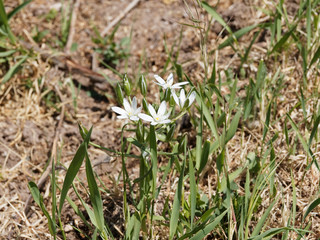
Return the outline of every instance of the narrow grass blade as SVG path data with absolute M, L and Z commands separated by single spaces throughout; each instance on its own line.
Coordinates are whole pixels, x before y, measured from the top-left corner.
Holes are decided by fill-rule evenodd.
M 316 119 L 314 123 L 314 125 L 311 133 L 309 138 L 308 145 L 310 149 L 311 145 L 313 139 L 317 133 L 319 124 L 320 124 L 320 114 Z
M 201 173 L 208 161 L 210 148 L 210 142 L 208 141 L 207 140 L 204 144 L 202 151 L 201 158 L 200 166 L 198 172 L 199 173 Z
M 191 238 L 189 239 L 192 240 L 200 240 L 205 238 L 210 232 L 216 228 L 218 224 L 220 224 L 222 219 L 229 210 L 230 209 L 228 209 L 223 212 L 223 213 L 216 217 L 214 221 L 208 224 L 202 229 L 194 236 Z
M 219 14 L 206 2 L 205 1 L 201 1 L 203 2 L 201 3 L 203 8 L 218 22 L 231 34 L 233 35 L 231 28 L 230 28 Z
M 242 114 L 242 110 L 238 110 L 238 112 L 236 114 L 233 118 L 230 124 L 230 126 L 226 134 L 226 136 L 225 143 L 226 143 L 232 139 L 232 138 L 235 134 L 238 127 L 239 121 Z
M 293 33 L 296 28 L 297 25 L 294 25 L 288 32 L 284 34 L 282 38 L 277 42 L 271 51 L 270 54 L 274 53 L 274 52 L 279 50 L 281 47 L 282 49 L 282 47 L 288 39 Z
M 198 129 L 196 139 L 196 169 L 199 170 L 200 168 L 201 163 L 202 145 L 203 123 L 203 115 L 202 104 L 201 102 L 200 114 L 200 118 L 198 124 Z
M 153 127 L 151 124 L 150 129 L 149 137 L 150 143 L 151 160 L 152 166 L 152 191 L 154 199 L 156 195 L 156 189 L 157 171 L 158 166 L 157 153 L 157 147 L 155 131 L 154 125 Z
M 256 226 L 255 227 L 251 235 L 251 237 L 257 236 L 260 232 L 263 226 L 273 207 L 278 200 L 278 197 L 277 199 L 273 201 L 270 205 L 265 211 L 263 215 L 260 219 Z
M 272 103 L 271 100 L 268 106 L 267 115 L 266 113 L 266 118 L 263 131 L 263 135 L 262 142 L 264 142 L 266 135 L 269 129 L 270 118 L 271 112 L 271 105 Z
M 92 126 L 91 128 L 86 136 L 84 140 L 78 149 L 68 169 L 66 174 L 61 192 L 59 208 L 59 213 L 60 215 L 63 205 L 64 201 L 67 195 L 67 193 L 75 177 L 78 172 L 85 157 L 87 146 L 89 142 L 92 130 Z
M 294 177 L 292 172 L 292 168 L 291 170 L 291 174 L 292 190 L 292 222 L 293 220 L 292 225 L 295 226 L 296 214 L 297 199 L 296 194 L 296 189 Z
M 195 176 L 195 172 L 192 159 L 190 153 L 189 156 L 189 169 L 190 187 L 190 221 L 191 229 L 193 229 L 193 222 L 195 215 L 196 207 L 197 189 L 196 181 Z
M 172 211 L 170 219 L 170 227 L 169 238 L 170 240 L 174 238 L 177 230 L 180 212 L 180 208 L 181 204 L 182 196 L 184 181 L 184 173 L 185 163 L 186 159 L 184 159 L 181 171 L 177 188 L 174 199 Z M 186 145 L 185 143 L 184 150 L 184 154 L 186 154 Z
M 28 57 L 29 56 L 23 56 L 13 67 L 9 69 L 9 70 L 4 76 L 0 84 L 0 86 L 5 83 L 10 79 L 11 79 L 14 74 L 20 69 L 21 65 L 25 62 Z
M 86 173 L 87 179 L 90 195 L 91 204 L 92 204 L 96 221 L 98 228 L 100 232 L 104 232 L 104 223 L 103 210 L 103 206 L 101 196 L 94 176 L 92 167 L 86 148 L 86 155 L 85 153 L 86 161 Z
M 315 53 L 311 61 L 310 60 L 309 69 L 320 57 L 320 46 Z
M 43 201 L 42 197 L 39 190 L 37 186 L 34 182 L 29 182 L 28 185 L 29 188 L 32 196 L 41 209 L 43 213 L 46 217 L 48 221 L 48 225 L 51 235 L 55 237 L 56 235 L 56 226 L 45 207 Z
M 9 56 L 16 52 L 16 50 L 7 50 L 9 51 L 1 52 L 0 53 L 0 58 L 4 58 Z
M 9 20 L 22 9 L 32 1 L 33 0 L 27 0 L 25 1 L 21 4 L 15 8 L 7 15 L 8 19 Z
M 255 25 L 248 26 L 241 29 L 235 32 L 234 32 L 233 36 L 229 36 L 225 41 L 218 46 L 218 50 L 219 50 L 231 45 L 235 40 L 236 38 L 237 40 L 239 39 L 244 35 L 246 34 L 257 27 L 258 25 L 255 24 Z
M 310 204 L 305 213 L 303 216 L 302 222 L 303 221 L 304 221 L 310 212 L 316 207 L 320 204 L 320 198 L 319 198 L 315 200 Z

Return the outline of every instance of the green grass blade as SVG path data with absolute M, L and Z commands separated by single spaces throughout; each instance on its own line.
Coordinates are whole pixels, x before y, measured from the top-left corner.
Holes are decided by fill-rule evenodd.
M 206 2 L 204 1 L 203 0 L 201 4 L 204 9 L 219 23 L 231 34 L 233 35 L 232 31 L 231 29 L 219 14 Z
M 190 221 L 191 229 L 193 229 L 193 222 L 195 215 L 196 207 L 197 189 L 196 181 L 195 176 L 195 172 L 192 159 L 189 153 L 189 169 L 190 187 L 190 213 L 191 217 Z
M 9 70 L 4 76 L 0 84 L 0 86 L 5 83 L 10 79 L 11 79 L 14 74 L 17 73 L 21 66 L 26 60 L 29 57 L 27 56 L 23 56 L 13 67 L 9 69 Z
M 292 171 L 291 169 L 291 174 L 292 190 L 292 219 L 293 223 L 292 221 L 292 226 L 295 226 L 296 212 L 297 208 L 296 210 L 297 203 L 296 188 L 294 178 Z
M 59 208 L 59 213 L 60 215 L 63 205 L 64 201 L 67 195 L 67 193 L 74 179 L 80 168 L 85 157 L 87 146 L 89 142 L 92 130 L 92 126 L 91 128 L 86 136 L 86 137 L 78 149 L 68 169 L 66 174 L 61 192 Z
M 156 140 L 155 129 L 153 125 L 151 125 L 150 128 L 149 138 L 150 142 L 151 164 L 152 162 L 152 191 L 154 199 L 156 195 L 156 189 L 157 171 L 158 166 L 157 153 L 157 144 Z
M 103 210 L 103 206 L 101 196 L 94 175 L 91 163 L 86 148 L 86 155 L 85 153 L 86 161 L 86 173 L 89 190 L 90 194 L 90 198 L 93 208 L 96 221 L 98 228 L 102 234 L 103 231 L 104 233 L 104 223 Z
M 319 124 L 320 124 L 320 114 L 316 119 L 314 123 L 314 125 L 311 133 L 309 138 L 308 145 L 310 149 L 311 145 L 313 139 L 317 133 Z
M 210 148 L 210 142 L 208 141 L 207 140 L 204 144 L 202 151 L 201 158 L 200 166 L 198 172 L 199 173 L 201 173 L 208 161 Z
M 265 211 L 263 215 L 260 219 L 256 226 L 255 227 L 251 235 L 251 237 L 257 236 L 260 232 L 263 226 L 273 207 L 278 200 L 279 199 L 275 199 Z
M 303 221 L 304 221 L 310 212 L 316 207 L 320 204 L 320 198 L 318 198 L 312 202 L 307 209 L 304 215 L 303 216 L 302 222 Z
M 309 65 L 309 69 L 320 57 L 320 46 L 315 53 Z
M 192 240 L 200 240 L 205 238 L 210 232 L 216 228 L 219 223 L 220 225 L 220 223 L 222 219 L 229 210 L 228 209 L 223 212 L 223 213 L 216 217 L 214 221 L 208 224 L 202 229 L 194 236 L 191 238 L 189 239 Z
M 202 104 L 201 102 L 200 114 L 200 118 L 198 124 L 198 129 L 196 139 L 196 169 L 199 170 L 200 168 L 201 163 L 202 145 L 203 123 L 203 115 Z
M 226 144 L 229 140 L 233 139 L 232 138 L 235 134 L 238 127 L 239 121 L 242 114 L 242 110 L 238 110 L 238 111 L 234 117 L 233 118 L 230 124 L 230 126 L 226 134 L 226 137 L 225 142 Z
M 35 201 L 39 206 L 46 217 L 48 221 L 48 225 L 51 235 L 55 237 L 56 235 L 56 227 L 55 222 L 52 221 L 52 219 L 49 214 L 44 205 L 42 197 L 39 190 L 37 186 L 34 182 L 30 182 L 29 181 L 28 186 L 30 190 L 31 194 L 33 197 Z
M 234 32 L 233 36 L 229 36 L 225 41 L 218 46 L 218 50 L 219 50 L 231 45 L 233 42 L 234 44 L 235 39 L 240 39 L 241 37 L 257 27 L 258 25 L 255 24 L 255 25 L 248 26 L 241 29 L 235 32 Z
M 294 25 L 288 32 L 284 34 L 282 38 L 277 42 L 271 51 L 270 54 L 274 53 L 274 52 L 279 50 L 284 45 L 288 39 L 293 33 L 296 28 L 297 25 Z
M 7 50 L 9 51 L 1 52 L 0 53 L 0 58 L 4 58 L 9 56 L 16 52 L 16 50 Z
M 272 102 L 270 102 L 268 108 L 266 116 L 266 118 L 263 131 L 263 135 L 262 142 L 264 142 L 266 135 L 269 129 L 270 118 L 271 112 L 271 106 Z
M 170 219 L 170 229 L 169 238 L 170 240 L 173 239 L 177 230 L 180 212 L 180 208 L 181 204 L 183 187 L 184 183 L 184 173 L 185 163 L 186 159 L 184 159 L 181 171 L 177 188 L 174 199 L 172 211 Z M 185 155 L 186 153 L 186 145 L 185 147 Z
M 23 8 L 31 2 L 33 0 L 28 0 L 24 2 L 18 6 L 9 13 L 8 14 L 7 16 L 8 20 L 9 20 Z

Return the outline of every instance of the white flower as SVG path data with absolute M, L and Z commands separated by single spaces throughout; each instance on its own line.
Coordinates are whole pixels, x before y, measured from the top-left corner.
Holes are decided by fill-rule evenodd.
M 188 94 L 188 96 L 186 97 L 184 89 L 183 88 L 180 92 L 179 99 L 175 92 L 173 92 L 173 95 L 172 93 L 174 99 L 176 103 L 180 108 L 181 109 L 183 108 L 185 104 L 187 99 L 189 100 L 189 103 L 187 107 L 190 107 L 193 102 L 194 101 L 196 97 L 196 93 L 194 91 Z
M 164 90 L 169 89 L 173 90 L 176 89 L 180 89 L 182 85 L 188 84 L 188 82 L 187 81 L 183 82 L 178 82 L 180 83 L 173 84 L 173 75 L 171 72 L 167 79 L 167 81 L 166 81 L 159 76 L 158 75 L 154 75 L 155 79 L 157 80 L 156 84 L 162 87 Z
M 134 97 L 130 106 L 130 104 L 126 98 L 123 99 L 123 103 L 124 109 L 117 107 L 112 107 L 112 110 L 118 114 L 120 114 L 120 115 L 116 117 L 119 119 L 129 119 L 133 121 L 137 121 L 139 120 L 138 115 L 141 111 L 141 107 L 137 108 L 137 102 L 136 97 Z
M 157 113 L 151 104 L 149 104 L 148 109 L 151 115 L 152 116 L 145 114 L 141 113 L 137 115 L 141 118 L 141 119 L 146 121 L 151 122 L 151 125 L 164 124 L 172 122 L 170 121 L 172 120 L 168 119 L 170 112 L 166 113 L 166 102 L 162 100 Z

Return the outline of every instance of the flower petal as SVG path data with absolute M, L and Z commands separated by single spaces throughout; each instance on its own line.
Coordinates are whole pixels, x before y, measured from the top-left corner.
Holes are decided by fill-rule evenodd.
M 166 120 L 163 120 L 157 123 L 162 124 L 166 124 L 171 122 L 172 121 L 168 119 L 164 119 Z
M 128 116 L 126 115 L 118 115 L 117 118 L 120 119 L 128 119 Z
M 133 115 L 137 116 L 141 111 L 142 109 L 142 107 L 140 107 L 134 110 Z
M 196 92 L 194 91 L 190 94 L 189 99 L 189 106 L 192 104 L 196 97 Z
M 187 81 L 178 83 L 172 85 L 171 88 L 177 88 L 175 89 L 182 88 L 180 86 L 188 84 L 190 82 L 185 82 Z
M 167 79 L 167 86 L 170 86 L 168 87 L 172 86 L 173 82 L 173 75 L 174 74 L 170 73 Z
M 124 109 L 117 107 L 112 107 L 111 109 L 118 114 L 123 115 L 127 115 L 127 113 Z
M 180 101 L 180 106 L 183 107 L 185 103 L 186 99 L 186 97 L 184 89 L 183 88 L 180 92 L 180 97 L 179 95 Z
M 159 107 L 157 114 L 159 116 L 163 116 L 165 114 L 166 110 L 166 102 L 164 101 L 162 101 Z
M 175 91 L 172 91 L 172 95 L 174 99 L 174 100 L 179 107 L 180 107 L 180 104 L 179 99 L 176 94 Z
M 131 115 L 130 120 L 134 121 L 138 121 L 139 119 L 140 118 L 136 116 L 132 116 Z
M 138 117 L 142 119 L 143 120 L 150 122 L 154 121 L 154 119 L 150 116 L 146 114 L 142 113 L 141 113 L 137 115 L 139 116 Z
M 133 97 L 132 104 L 132 109 L 134 112 L 137 108 L 137 102 L 136 97 Z
M 151 104 L 149 104 L 148 109 L 152 117 L 155 118 L 157 114 L 156 113 L 156 112 L 154 108 Z
M 125 109 L 127 113 L 131 112 L 131 107 L 127 99 L 125 97 L 123 100 L 124 109 Z
M 150 123 L 152 124 L 150 125 L 155 125 L 160 124 L 158 122 L 154 121 Z
M 159 76 L 158 75 L 154 75 L 155 79 L 161 84 L 159 85 L 164 85 L 167 83 L 163 80 L 165 79 L 163 79 Z

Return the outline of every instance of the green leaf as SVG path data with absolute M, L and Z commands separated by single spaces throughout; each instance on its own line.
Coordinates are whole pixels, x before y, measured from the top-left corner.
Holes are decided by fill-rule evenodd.
M 309 213 L 320 204 L 320 198 L 319 198 L 315 200 L 310 204 L 305 213 L 303 216 L 302 222 L 303 221 L 304 221 Z
M 89 142 L 92 130 L 92 126 L 83 142 L 82 142 L 75 155 L 68 169 L 66 174 L 61 192 L 59 208 L 59 213 L 61 213 L 64 201 L 67 195 L 67 193 L 72 183 L 80 168 L 85 157 L 87 146 Z
M 229 36 L 225 41 L 218 46 L 218 48 L 219 50 L 231 45 L 235 40 L 236 39 L 240 39 L 241 37 L 249 32 L 259 26 L 260 25 L 253 24 L 255 25 L 248 26 L 241 29 L 235 32 L 234 32 L 233 36 Z
M 11 79 L 14 74 L 17 73 L 21 65 L 25 62 L 28 57 L 29 56 L 23 56 L 14 66 L 10 68 L 8 72 L 5 74 L 0 84 L 0 86 L 5 83 L 10 79 Z
M 9 51 L 1 52 L 0 53 L 0 58 L 8 57 L 9 56 L 16 52 L 16 50 L 7 50 Z
M 86 161 L 86 173 L 89 190 L 90 194 L 90 198 L 93 208 L 96 221 L 98 229 L 102 232 L 104 231 L 104 225 L 103 206 L 101 196 L 96 182 L 91 164 L 87 151 L 87 149 L 85 149 L 86 155 L 85 153 Z M 85 145 L 85 148 L 87 148 L 87 145 Z
M 210 148 L 210 141 L 207 140 L 204 144 L 202 151 L 201 158 L 200 166 L 198 172 L 201 173 L 208 161 Z
M 23 8 L 31 2 L 33 0 L 27 0 L 15 8 L 9 13 L 8 14 L 8 20 L 9 20 Z
M 153 197 L 157 196 L 156 195 L 156 189 L 157 171 L 158 166 L 157 153 L 157 145 L 156 140 L 155 129 L 153 125 L 151 125 L 150 128 L 149 138 L 150 142 L 150 148 L 152 168 L 152 189 Z
M 181 171 L 177 188 L 174 199 L 173 204 L 172 211 L 170 219 L 170 229 L 169 238 L 170 240 L 174 238 L 178 225 L 179 218 L 180 212 L 180 208 L 181 204 L 183 187 L 184 183 L 184 173 L 185 163 L 185 159 L 184 159 Z M 186 153 L 186 146 L 185 148 L 185 155 Z
M 295 30 L 297 25 L 294 25 L 288 32 L 284 34 L 282 38 L 277 42 L 270 53 L 271 54 L 280 49 L 285 43 L 292 34 L 294 30 Z
M 193 221 L 195 216 L 196 206 L 197 191 L 197 187 L 195 177 L 195 173 L 193 163 L 191 157 L 189 153 L 189 169 L 190 187 L 190 213 L 191 215 L 190 220 L 191 230 L 193 227 Z
M 233 118 L 231 122 L 230 126 L 227 132 L 225 142 L 226 143 L 234 136 L 238 127 L 239 122 L 242 112 L 242 110 L 239 110 Z
M 223 213 L 216 217 L 214 221 L 208 224 L 202 229 L 194 236 L 191 238 L 189 239 L 192 240 L 201 240 L 205 238 L 212 230 L 214 230 L 218 224 L 220 224 L 221 221 L 224 216 L 229 210 L 228 209 L 223 212 Z
M 308 145 L 310 149 L 311 145 L 312 141 L 318 130 L 318 128 L 320 121 L 320 114 L 316 119 L 314 123 L 314 125 L 311 133 L 309 138 Z
M 271 102 L 272 104 L 271 100 L 268 106 L 267 115 L 266 113 L 266 118 L 263 131 L 263 138 L 262 142 L 264 142 L 266 135 L 269 129 L 270 118 L 271 112 Z
M 309 69 L 320 57 L 320 46 L 315 53 L 309 65 Z

